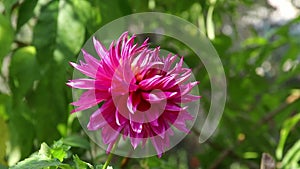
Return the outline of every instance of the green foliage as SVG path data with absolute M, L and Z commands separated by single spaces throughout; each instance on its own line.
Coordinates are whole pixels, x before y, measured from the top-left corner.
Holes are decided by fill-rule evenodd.
M 135 0 L 10 0 L 0 0 L 0 62 L 1 66 L 0 83 L 0 168 L 46 168 L 102 168 L 97 162 L 103 163 L 106 158 L 105 152 L 97 149 L 95 145 L 88 140 L 75 116 L 69 114 L 72 108 L 69 104 L 72 100 L 71 91 L 64 83 L 72 77 L 72 69 L 67 63 L 71 61 L 75 61 L 85 41 L 102 26 L 120 17 L 137 12 L 146 12 L 153 11 L 169 13 L 183 18 L 197 26 L 211 41 L 219 54 L 224 67 L 228 85 L 227 104 L 220 124 L 214 136 L 207 142 L 201 145 L 197 142 L 198 138 L 197 131 L 193 132 L 197 137 L 189 136 L 182 144 L 164 155 L 161 159 L 154 157 L 143 159 L 126 159 L 116 158 L 112 161 L 115 168 L 186 168 L 241 168 L 246 169 L 259 168 L 260 156 L 264 151 L 275 156 L 279 167 L 284 169 L 299 168 L 300 155 L 299 128 L 300 117 L 299 112 L 300 103 L 299 74 L 300 34 L 292 31 L 300 24 L 300 16 L 285 23 L 257 28 L 250 25 L 244 25 L 243 18 L 248 18 L 247 11 L 257 7 L 270 8 L 266 4 L 249 0 L 187 1 L 168 0 L 164 1 L 152 0 L 145 1 Z M 162 48 L 182 54 L 186 57 L 186 63 L 193 69 L 195 76 L 200 83 L 199 89 L 202 96 L 201 107 L 205 112 L 209 111 L 211 98 L 210 81 L 204 66 L 194 53 L 186 45 L 168 38 L 164 38 Z M 59 140 L 49 147 L 55 140 Z
M 280 138 L 278 146 L 276 150 L 276 157 L 280 160 L 282 160 L 282 168 L 290 169 L 291 168 L 299 168 L 300 166 L 298 162 L 300 161 L 300 140 L 299 140 L 287 150 L 287 151 L 283 158 L 284 147 L 288 136 L 291 131 L 296 125 L 300 120 L 300 114 L 295 115 L 295 116 L 288 119 L 284 122 L 283 127 L 280 132 Z
M 54 169 L 58 168 L 63 169 L 91 169 L 98 168 L 103 165 L 98 165 L 94 166 L 88 163 L 81 160 L 77 155 L 73 155 L 72 158 L 72 162 L 64 163 L 65 160 L 66 162 L 68 157 L 69 159 L 71 151 L 69 151 L 71 147 L 65 144 L 64 144 L 62 140 L 55 142 L 50 148 L 46 143 L 42 143 L 39 151 L 38 152 L 33 154 L 28 158 L 22 161 L 11 167 L 11 169 Z
M 10 51 L 12 42 L 14 37 L 14 32 L 9 21 L 9 19 L 2 15 L 0 15 L 0 42 L 1 46 L 0 55 L 0 64 L 2 64 L 3 57 L 5 57 L 8 53 Z
M 38 0 L 25 0 L 21 6 L 20 5 L 19 11 L 20 15 L 18 16 L 17 23 L 17 30 L 19 30 L 34 14 L 34 9 L 36 6 L 38 2 Z

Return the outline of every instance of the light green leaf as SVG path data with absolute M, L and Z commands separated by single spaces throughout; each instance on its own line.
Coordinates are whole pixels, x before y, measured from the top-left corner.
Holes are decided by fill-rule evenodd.
M 0 42 L 1 46 L 0 53 L 0 65 L 2 65 L 3 56 L 4 58 L 10 50 L 12 42 L 13 42 L 14 34 L 13 28 L 11 26 L 9 19 L 4 16 L 1 13 L 0 16 Z
M 32 89 L 34 80 L 37 80 L 39 76 L 38 66 L 36 62 L 36 57 L 35 59 L 36 52 L 35 48 L 32 46 L 27 46 L 29 47 L 24 47 L 17 50 L 13 55 L 11 59 L 10 70 L 10 86 L 14 95 L 14 99 L 18 102 L 25 96 L 29 89 Z
M 54 166 L 58 166 L 62 164 L 56 159 L 41 158 L 40 156 L 34 156 L 29 158 L 28 158 L 23 161 L 20 162 L 16 165 L 10 168 L 13 169 L 42 169 L 46 167 Z
M 56 142 L 55 142 L 51 149 L 51 154 L 52 158 L 55 158 L 60 159 L 58 160 L 62 162 L 65 157 L 66 159 L 67 155 L 67 151 L 72 147 L 62 144 L 64 143 L 60 140 Z
M 289 133 L 294 126 L 300 121 L 300 113 L 298 113 L 298 114 L 294 116 L 291 118 L 287 119 L 284 123 L 282 128 L 280 132 L 280 138 L 278 146 L 276 150 L 276 156 L 278 160 L 282 159 L 283 153 L 285 142 Z
M 283 167 L 288 169 L 293 168 L 299 167 L 298 163 L 300 162 L 300 140 L 298 140 L 287 152 L 282 161 L 282 165 Z
M 91 169 L 94 169 L 94 167 L 90 164 L 81 160 L 80 159 L 77 155 L 74 155 L 73 157 L 73 161 L 74 159 L 76 169 L 86 169 L 87 167 Z
M 46 143 L 42 143 L 41 146 L 40 151 L 39 149 L 38 155 L 42 157 L 46 157 L 50 158 L 51 156 L 51 149 Z
M 4 2 L 3 0 L 4 4 L 6 11 L 5 11 L 8 16 L 9 14 L 10 16 L 11 12 L 13 5 L 14 5 L 20 0 L 4 0 Z
M 215 28 L 213 20 L 213 17 L 214 5 L 210 5 L 208 9 L 206 21 L 207 30 L 205 31 L 207 31 L 207 35 L 210 40 L 213 40 L 215 37 Z
M 42 143 L 41 146 L 40 151 L 39 149 L 38 153 L 34 154 L 30 157 L 20 162 L 16 165 L 10 168 L 13 169 L 40 169 L 53 166 L 56 166 L 62 169 L 72 169 L 72 167 L 71 166 L 67 164 L 61 163 L 66 156 L 68 151 L 70 147 L 65 145 L 60 141 L 58 141 L 54 143 L 54 144 L 51 149 L 46 143 Z

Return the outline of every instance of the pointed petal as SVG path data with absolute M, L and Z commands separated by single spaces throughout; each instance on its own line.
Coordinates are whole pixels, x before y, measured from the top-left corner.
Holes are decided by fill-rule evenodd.
M 120 133 L 118 130 L 113 129 L 110 125 L 107 125 L 103 127 L 102 132 L 102 139 L 104 144 L 108 144 L 114 142 L 115 142 L 118 137 Z
M 69 62 L 71 66 L 78 70 L 84 74 L 92 78 L 95 78 L 96 76 L 96 72 L 95 70 L 90 68 L 91 67 L 79 65 L 75 63 L 71 62 Z
M 105 47 L 94 37 L 93 36 L 93 41 L 94 47 L 99 57 L 105 60 L 106 60 L 108 53 Z
M 82 50 L 83 56 L 87 64 L 91 67 L 96 70 L 98 70 L 98 69 L 100 65 L 100 61 L 96 59 L 91 55 L 83 49 Z
M 106 120 L 104 118 L 101 111 L 100 110 L 99 108 L 98 110 L 97 110 L 90 116 L 90 120 L 87 126 L 88 130 L 97 130 L 105 126 L 106 125 L 108 125 Z

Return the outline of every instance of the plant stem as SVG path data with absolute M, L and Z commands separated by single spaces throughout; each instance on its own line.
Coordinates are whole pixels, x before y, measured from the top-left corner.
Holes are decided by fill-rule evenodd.
M 113 156 L 113 154 L 117 146 L 120 139 L 120 135 L 114 144 L 111 151 L 110 151 L 106 161 L 102 168 L 103 169 L 107 169 L 108 166 Z

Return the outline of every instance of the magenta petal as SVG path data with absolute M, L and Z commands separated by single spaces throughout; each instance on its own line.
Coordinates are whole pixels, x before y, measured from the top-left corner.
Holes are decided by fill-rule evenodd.
M 142 123 L 134 122 L 135 121 L 130 121 L 130 124 L 133 131 L 137 133 L 141 133 L 143 128 L 143 127 Z
M 132 94 L 130 94 L 127 100 L 127 105 L 128 109 L 130 112 L 130 113 L 134 114 L 136 110 L 136 106 L 133 105 L 133 103 Z
M 181 103 L 186 103 L 190 102 L 195 101 L 201 98 L 201 96 L 197 96 L 189 94 L 185 95 L 181 97 L 179 97 L 173 100 L 173 101 Z
M 80 96 L 80 97 L 78 101 L 74 102 L 70 103 L 75 106 L 86 105 L 92 104 L 94 105 L 98 104 L 95 94 L 95 90 L 89 90 L 85 92 Z
M 135 150 L 136 148 L 140 142 L 141 142 L 143 138 L 137 137 L 130 137 L 131 144 Z
M 156 119 L 150 122 L 151 126 L 159 127 L 157 126 L 159 126 L 158 119 Z
M 139 85 L 143 90 L 147 90 L 151 89 L 154 85 L 158 85 L 156 84 L 158 83 L 160 78 L 161 78 L 161 75 L 155 75 L 154 77 L 144 80 L 139 83 Z
M 87 126 L 88 130 L 101 130 L 102 139 L 104 144 L 108 145 L 107 152 L 110 152 L 113 146 L 116 142 L 120 133 L 122 133 L 124 141 L 129 136 L 132 147 L 136 149 L 142 141 L 142 148 L 149 139 L 154 147 L 159 157 L 161 157 L 166 148 L 170 147 L 170 136 L 174 134 L 172 126 L 184 132 L 189 132 L 186 122 L 195 118 L 187 112 L 187 107 L 183 107 L 182 103 L 194 101 L 201 97 L 190 94 L 192 88 L 198 84 L 198 82 L 187 82 L 192 73 L 191 69 L 183 68 L 183 57 L 181 57 L 179 62 L 174 64 L 177 57 L 170 54 L 165 58 L 160 58 L 160 46 L 153 49 L 149 48 L 146 39 L 141 46 L 135 43 L 135 35 L 128 37 L 128 32 L 124 32 L 116 42 L 112 41 L 108 50 L 93 36 L 93 43 L 97 54 L 100 58 L 95 58 L 83 49 L 82 52 L 84 60 L 77 63 L 69 63 L 76 69 L 89 78 L 71 80 L 66 84 L 74 88 L 87 90 L 82 94 L 78 100 L 72 103 L 76 108 L 72 112 L 88 109 L 104 101 L 100 108 L 91 115 Z
M 120 111 L 116 110 L 115 113 L 116 124 L 119 126 L 123 126 L 127 121 L 127 119 L 122 116 L 119 112 Z
M 192 73 L 190 73 L 191 72 L 187 73 L 180 78 L 178 79 L 176 79 L 176 84 L 180 84 L 186 81 L 186 79 L 187 81 L 191 74 Z
M 175 104 L 169 103 L 167 103 L 165 109 L 165 110 L 172 111 L 180 111 L 181 109 L 181 107 Z
M 108 53 L 105 47 L 94 37 L 93 38 L 94 47 L 97 53 L 100 58 L 105 59 L 107 58 Z
M 81 72 L 86 75 L 92 78 L 95 78 L 96 76 L 96 71 L 87 66 L 79 65 L 75 63 L 71 62 L 69 62 L 72 67 L 73 65 L 73 67 Z
M 98 69 L 100 65 L 100 61 L 96 59 L 91 55 L 88 53 L 83 49 L 82 50 L 83 56 L 87 64 L 91 67 L 96 70 L 98 70 Z
M 165 127 L 162 121 L 158 126 L 152 126 L 152 130 L 158 135 L 162 138 L 164 138 L 165 134 Z
M 93 113 L 90 118 L 90 120 L 87 126 L 88 130 L 97 130 L 105 126 L 106 124 L 107 126 L 107 122 L 104 118 L 101 111 L 100 110 L 99 108 L 98 110 Z
M 104 124 L 110 124 L 115 121 L 114 118 L 114 113 L 116 110 L 113 104 L 113 102 L 114 101 L 110 100 L 106 102 L 105 102 L 100 109 L 99 109 L 90 116 L 90 120 L 87 127 L 88 127 L 89 130 L 96 130 L 101 128 L 104 122 L 106 123 Z
M 120 133 L 119 131 L 113 129 L 110 125 L 107 125 L 103 127 L 102 130 L 102 139 L 104 144 L 108 144 L 112 142 L 115 142 L 118 137 Z
M 160 91 L 159 92 L 155 92 L 147 93 L 143 92 L 142 95 L 144 99 L 150 102 L 159 102 L 166 99 L 167 97 L 165 93 Z
M 90 89 L 94 90 L 95 88 L 95 80 L 91 79 L 77 79 L 73 80 L 68 80 L 70 81 L 66 84 L 74 88 L 85 89 Z
M 92 107 L 96 105 L 96 102 L 95 105 L 94 104 L 82 105 L 81 105 L 77 108 L 71 111 L 71 113 L 73 113 L 88 109 Z
M 163 139 L 160 139 L 162 138 L 155 136 L 157 137 L 153 137 L 152 136 L 151 141 L 154 147 L 155 148 L 159 158 L 161 157 L 163 152 L 164 152 L 164 146 L 163 148 L 164 143 Z
M 175 121 L 177 122 L 173 123 L 174 126 L 181 131 L 186 132 L 184 133 L 189 133 L 189 129 L 187 128 L 185 123 L 181 121 Z
M 188 83 L 188 84 L 181 87 L 181 95 L 184 95 L 190 92 L 192 89 L 194 87 L 198 84 L 200 83 L 196 81 L 197 82 Z

